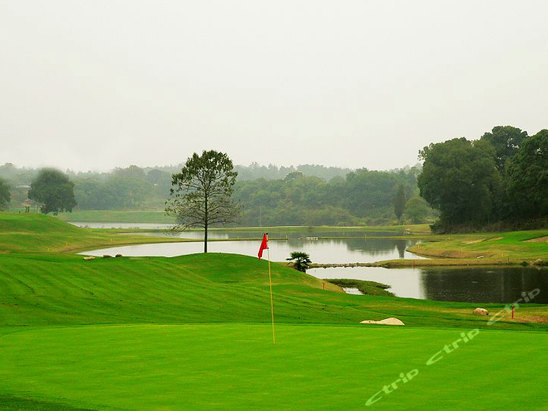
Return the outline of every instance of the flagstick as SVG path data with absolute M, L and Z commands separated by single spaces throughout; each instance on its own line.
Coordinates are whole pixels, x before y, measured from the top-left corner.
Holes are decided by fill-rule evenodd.
M 273 304 L 272 283 L 271 276 L 271 272 L 270 257 L 269 248 L 267 248 L 268 258 L 268 270 L 269 276 L 270 294 L 271 310 L 272 326 L 273 340 L 273 344 L 276 344 L 275 331 L 274 313 Z

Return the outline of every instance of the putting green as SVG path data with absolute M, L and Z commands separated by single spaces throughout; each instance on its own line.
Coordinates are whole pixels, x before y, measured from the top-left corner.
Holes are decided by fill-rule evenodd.
M 144 237 L 124 237 L 98 231 L 79 229 L 44 216 L 0 215 L 0 409 L 51 410 L 97 409 L 364 409 L 368 400 L 372 409 L 505 409 L 543 409 L 547 403 L 546 382 L 547 345 L 546 306 L 534 304 L 520 306 L 516 320 L 506 318 L 488 327 L 486 318 L 471 314 L 475 304 L 343 294 L 334 284 L 323 289 L 322 281 L 279 264 L 271 264 L 279 344 L 271 344 L 267 263 L 254 258 L 223 254 L 193 255 L 174 258 L 110 258 L 88 261 L 63 251 L 122 242 L 142 242 Z M 406 327 L 359 326 L 362 319 L 380 319 L 393 316 L 405 321 Z M 481 304 L 494 313 L 502 310 L 502 304 Z
M 0 340 L 0 365 L 1 395 L 30 399 L 48 404 L 97 409 L 360 409 L 426 409 L 502 409 L 506 408 L 539 409 L 545 406 L 548 396 L 545 390 L 548 334 L 540 332 L 515 332 L 484 329 L 469 342 L 460 342 L 458 347 L 448 354 L 443 348 L 460 338 L 465 329 L 393 328 L 362 326 L 281 325 L 277 329 L 278 344 L 272 345 L 269 325 L 239 324 L 204 325 L 137 325 L 2 329 Z M 405 383 L 399 382 L 386 393 L 382 388 L 414 370 L 416 375 Z M 369 408 L 364 404 L 372 397 L 379 400 Z

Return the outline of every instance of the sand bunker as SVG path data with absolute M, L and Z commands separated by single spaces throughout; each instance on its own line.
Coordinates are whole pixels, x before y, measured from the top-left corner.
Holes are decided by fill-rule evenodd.
M 402 321 L 396 318 L 390 317 L 392 318 L 387 318 L 379 321 L 369 320 L 365 320 L 360 323 L 362 324 L 372 324 L 391 325 L 398 325 L 402 326 L 405 325 Z
M 524 241 L 526 242 L 544 242 L 544 243 L 548 242 L 548 236 L 544 236 L 542 237 L 535 238 L 528 240 Z

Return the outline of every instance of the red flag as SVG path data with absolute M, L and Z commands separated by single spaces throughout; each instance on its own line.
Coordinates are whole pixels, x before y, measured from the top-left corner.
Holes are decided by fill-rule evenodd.
M 261 259 L 263 252 L 263 250 L 268 249 L 268 233 L 265 233 L 263 237 L 262 241 L 258 254 L 258 258 Z

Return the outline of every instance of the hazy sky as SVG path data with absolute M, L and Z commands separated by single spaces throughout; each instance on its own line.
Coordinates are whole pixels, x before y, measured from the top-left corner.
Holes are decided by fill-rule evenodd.
M 548 125 L 548 1 L 444 1 L 288 0 L 150 1 L 0 0 L 0 163 L 12 162 L 19 166 L 51 165 L 76 170 L 101 170 L 130 165 L 163 165 L 181 163 L 196 150 L 211 149 L 226 151 L 237 164 L 261 163 L 283 165 L 310 163 L 358 168 L 387 169 L 416 164 L 418 150 L 427 144 L 461 136 L 476 138 L 496 125 L 514 125 L 534 134 Z

